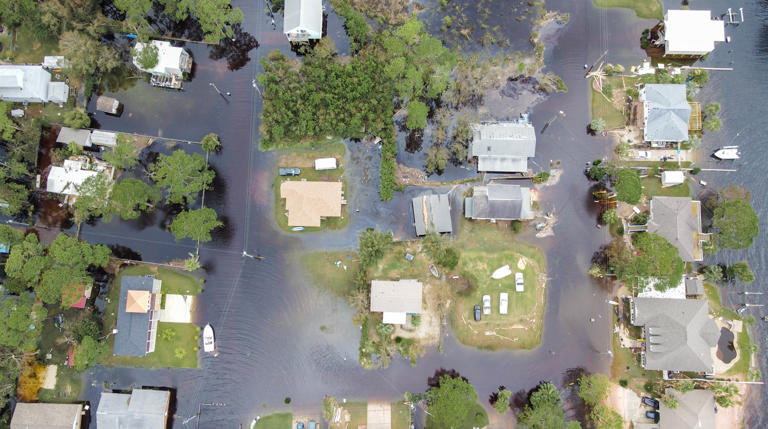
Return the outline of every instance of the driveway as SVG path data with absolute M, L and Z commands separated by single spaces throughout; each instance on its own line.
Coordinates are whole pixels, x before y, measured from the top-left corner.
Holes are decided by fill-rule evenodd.
M 191 323 L 192 320 L 191 315 L 195 300 L 194 296 L 187 295 L 165 294 L 165 308 L 159 311 L 159 322 L 186 323 Z

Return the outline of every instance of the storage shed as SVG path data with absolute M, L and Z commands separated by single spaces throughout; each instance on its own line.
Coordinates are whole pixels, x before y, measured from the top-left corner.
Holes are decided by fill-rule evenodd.
M 333 170 L 337 168 L 337 162 L 336 158 L 330 157 L 332 158 L 319 158 L 314 161 L 315 170 L 321 171 L 324 170 Z
M 661 176 L 662 186 L 663 187 L 678 185 L 684 183 L 685 179 L 684 173 L 681 171 L 664 171 Z

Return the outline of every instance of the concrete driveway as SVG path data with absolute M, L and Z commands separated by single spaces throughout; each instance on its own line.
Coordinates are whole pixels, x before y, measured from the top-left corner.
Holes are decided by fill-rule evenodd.
M 186 323 L 191 323 L 192 319 L 191 317 L 195 300 L 194 296 L 187 295 L 165 294 L 165 308 L 159 311 L 159 322 Z

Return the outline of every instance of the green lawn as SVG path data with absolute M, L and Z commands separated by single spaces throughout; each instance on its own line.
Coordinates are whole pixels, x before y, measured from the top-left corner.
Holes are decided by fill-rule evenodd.
M 643 191 L 643 194 L 650 198 L 656 196 L 685 197 L 691 196 L 687 178 L 683 184 L 665 187 L 662 186 L 660 177 L 655 177 L 655 174 L 651 171 L 649 171 L 648 175 L 649 176 L 641 179 Z
M 667 170 L 674 170 L 682 168 L 687 168 L 694 164 L 690 161 L 683 161 L 678 165 L 677 161 L 646 161 L 624 160 L 616 160 L 615 163 L 617 166 L 624 167 L 640 167 L 659 168 L 663 168 Z
M 39 389 L 38 396 L 40 402 L 48 402 L 65 403 L 78 402 L 82 387 L 82 381 L 81 374 L 74 369 L 63 365 L 58 365 L 57 372 L 56 386 L 54 390 L 44 389 Z
M 489 421 L 488 418 L 487 413 L 483 407 L 479 403 L 475 403 L 472 410 L 468 413 L 467 418 L 462 421 L 457 421 L 453 427 L 455 429 L 472 429 L 476 427 L 486 427 Z M 426 429 L 444 429 L 444 426 L 440 426 L 427 416 Z
M 278 413 L 266 416 L 260 419 L 255 425 L 251 426 L 251 429 L 291 429 L 292 423 L 292 413 Z
M 369 275 L 369 279 L 388 280 L 411 279 L 417 279 L 423 282 L 435 280 L 429 270 L 430 261 L 420 249 L 420 239 L 407 242 L 401 242 L 395 243 L 391 250 L 379 261 L 377 265 L 370 269 Z M 414 261 L 409 261 L 405 259 L 406 252 L 414 255 Z M 439 266 L 438 271 L 443 271 Z
M 198 368 L 198 348 L 200 328 L 192 324 L 182 323 L 171 323 L 159 322 L 155 351 L 143 357 L 129 356 L 116 356 L 109 354 L 102 363 L 106 365 L 158 368 Z M 162 333 L 167 330 L 175 332 L 174 338 L 168 340 L 164 339 Z M 114 336 L 110 336 L 110 351 L 114 344 Z M 180 354 L 177 357 L 177 350 Z
M 401 401 L 391 403 L 391 429 L 409 429 L 411 420 L 410 419 L 410 408 Z
M 606 123 L 605 129 L 608 130 L 620 128 L 626 125 L 627 119 L 623 112 L 618 109 L 600 93 L 591 88 L 591 97 L 592 119 L 603 118 Z
M 275 219 L 279 227 L 286 231 L 291 231 L 285 207 L 285 199 L 280 197 L 280 184 L 287 180 L 297 181 L 301 180 L 312 181 L 335 181 L 342 180 L 342 191 L 348 200 L 346 183 L 344 179 L 344 158 L 346 151 L 346 147 L 343 142 L 337 141 L 333 143 L 328 143 L 316 148 L 294 148 L 289 151 L 281 151 L 278 162 L 273 171 L 275 178 L 273 189 L 275 200 Z M 307 227 L 301 232 L 318 231 L 325 229 L 343 229 L 350 223 L 346 205 L 342 205 L 341 212 L 341 217 L 334 217 L 322 220 L 320 227 Z M 316 171 L 314 167 L 314 159 L 325 157 L 336 157 L 338 168 L 334 170 Z M 297 167 L 301 170 L 300 176 L 284 177 L 277 175 L 280 167 L 286 168 Z
M 58 39 L 39 38 L 34 31 L 25 26 L 23 26 L 11 32 L 7 30 L 0 38 L 0 44 L 2 44 L 4 53 L 13 52 L 13 63 L 23 63 L 38 64 L 42 63 L 44 56 L 53 55 L 58 55 L 59 52 Z
M 661 20 L 663 17 L 663 7 L 660 0 L 593 0 L 594 5 L 598 7 L 613 8 L 626 8 L 634 10 L 637 17 L 648 19 L 657 19 Z
M 355 287 L 353 280 L 353 274 L 359 270 L 359 261 L 357 253 L 353 251 L 337 251 L 335 252 L 314 252 L 302 254 L 300 258 L 300 265 L 306 269 L 311 275 L 313 282 L 318 286 L 331 292 L 340 297 L 346 297 Z M 335 264 L 336 260 L 341 262 L 339 268 Z M 346 270 L 342 267 L 347 266 Z
M 722 317 L 729 320 L 741 320 L 740 316 L 735 311 L 723 306 L 721 300 L 719 290 L 717 286 L 706 282 L 704 285 L 707 298 L 709 302 L 709 313 L 715 317 Z
M 201 293 L 203 289 L 203 280 L 191 274 L 176 270 L 169 269 L 161 267 L 145 265 L 133 265 L 121 269 L 119 274 L 114 283 L 119 290 L 119 282 L 122 276 L 137 276 L 154 275 L 157 279 L 162 281 L 162 293 L 173 294 L 195 295 Z
M 751 366 L 752 350 L 752 345 L 748 330 L 748 325 L 743 323 L 742 331 L 738 333 L 737 341 L 739 352 L 739 359 L 726 373 L 726 375 L 746 375 Z

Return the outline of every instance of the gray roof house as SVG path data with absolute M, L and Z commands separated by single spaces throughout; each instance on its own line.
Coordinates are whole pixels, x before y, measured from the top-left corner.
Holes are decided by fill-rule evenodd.
M 513 172 L 524 173 L 528 171 L 528 158 L 535 156 L 536 140 L 534 128 L 525 116 L 517 121 L 509 122 L 500 122 L 473 124 L 473 137 L 469 150 L 469 160 L 476 156 L 478 161 L 477 165 L 478 171 L 503 172 Z
M 113 354 L 121 356 L 143 356 L 154 351 L 157 331 L 157 325 L 159 317 L 161 281 L 151 276 L 124 276 L 121 281 L 121 286 L 115 337 Z
M 163 390 L 135 389 L 129 394 L 102 392 L 96 413 L 96 421 L 98 429 L 124 429 L 131 428 L 154 429 L 166 429 L 170 400 L 170 392 Z
M 413 279 L 404 279 L 397 281 L 393 281 L 373 280 L 371 284 L 370 299 L 370 312 L 383 312 L 383 323 L 394 324 L 405 324 L 407 314 L 420 314 L 422 310 L 422 296 L 423 286 L 421 282 Z
M 35 403 L 17 403 L 13 411 L 13 415 L 10 424 L 10 429 L 81 429 L 83 404 Z
M 66 102 L 69 92 L 69 86 L 63 82 L 51 82 L 51 74 L 41 66 L 25 65 L 0 65 L 0 100 L 14 102 L 30 103 L 35 102 L 47 102 L 62 103 Z
M 691 113 L 691 107 L 686 97 L 686 86 L 682 84 L 646 84 L 640 91 L 639 99 L 643 102 L 644 136 L 645 141 L 654 142 L 679 142 L 689 140 L 688 132 Z
M 91 131 L 86 129 L 75 129 L 67 127 L 61 127 L 59 134 L 58 134 L 56 142 L 59 143 L 68 144 L 72 142 L 82 147 L 91 147 Z
M 426 194 L 412 199 L 412 206 L 414 217 L 414 222 L 417 236 L 421 236 L 425 235 L 429 232 L 446 233 L 452 233 L 452 228 L 450 206 L 449 201 L 450 199 L 448 194 L 431 195 Z
M 642 356 L 642 364 L 645 369 L 666 371 L 687 371 L 703 373 L 713 373 L 712 349 L 717 345 L 719 330 L 715 322 L 708 314 L 708 301 L 698 299 L 649 298 L 636 297 L 631 300 L 630 310 L 631 324 L 642 327 L 645 340 Z
M 703 261 L 703 242 L 708 241 L 710 234 L 702 233 L 701 220 L 701 203 L 688 197 L 664 197 L 658 196 L 651 199 L 650 206 L 650 218 L 647 224 L 647 231 L 662 236 L 678 248 L 680 256 L 684 262 Z
M 712 391 L 699 389 L 690 391 L 683 394 L 671 388 L 667 388 L 666 393 L 675 397 L 678 401 L 678 407 L 673 409 L 669 408 L 661 401 L 659 410 L 660 416 L 658 427 L 660 429 L 715 429 L 715 403 Z
M 697 276 L 691 276 L 684 279 L 686 296 L 696 296 L 705 295 L 705 291 L 702 279 Z
M 494 182 L 484 186 L 474 186 L 473 196 L 465 198 L 465 217 L 478 220 L 506 220 L 533 219 L 530 189 L 507 183 L 500 183 Z
M 285 0 L 284 7 L 284 22 L 283 29 L 284 33 L 290 42 L 305 42 L 314 39 L 318 39 L 322 38 L 323 21 L 323 11 L 322 0 Z

